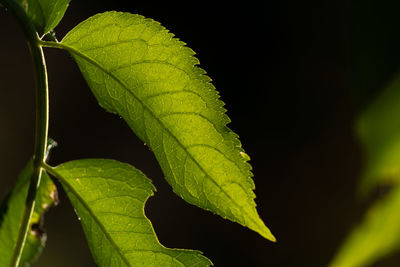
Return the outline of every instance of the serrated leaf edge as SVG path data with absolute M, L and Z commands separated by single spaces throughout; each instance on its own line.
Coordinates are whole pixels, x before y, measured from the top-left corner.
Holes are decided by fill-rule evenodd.
M 107 70 L 100 64 L 96 61 L 86 55 L 71 47 L 62 43 L 57 43 L 58 47 L 78 56 L 87 61 L 108 75 L 116 82 L 121 86 L 139 102 L 142 106 L 163 128 L 179 145 L 191 159 L 208 178 L 233 202 L 236 206 L 241 207 L 222 187 L 218 185 L 218 184 L 204 169 L 194 158 L 191 154 L 182 144 L 170 131 L 162 122 L 143 101 L 139 98 L 131 91 L 130 91 L 128 86 L 114 75 Z M 259 233 L 266 238 L 275 243 L 276 239 L 267 227 L 264 225 L 262 226 L 266 228 L 261 231 Z M 260 226 L 260 222 L 258 222 L 246 211 L 242 209 L 242 210 L 254 224 Z M 205 208 L 207 210 L 213 212 L 212 210 Z M 261 219 L 259 220 L 263 223 Z M 221 216 L 225 218 L 225 216 Z M 247 226 L 248 225 L 242 225 Z

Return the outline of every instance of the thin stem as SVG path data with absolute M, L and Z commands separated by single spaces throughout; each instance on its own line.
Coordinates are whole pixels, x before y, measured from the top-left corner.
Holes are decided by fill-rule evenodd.
M 46 68 L 42 48 L 36 45 L 29 44 L 35 68 L 36 84 L 36 119 L 35 142 L 33 161 L 33 171 L 27 197 L 22 221 L 19 232 L 10 267 L 17 267 L 21 258 L 23 249 L 29 229 L 31 219 L 34 211 L 37 190 L 40 184 L 42 171 L 41 163 L 44 161 L 46 153 L 47 143 L 48 121 L 48 102 L 47 81 Z
M 19 265 L 29 229 L 32 216 L 35 206 L 35 201 L 38 188 L 40 184 L 42 171 L 42 164 L 45 160 L 46 156 L 48 132 L 48 90 L 47 73 L 43 50 L 39 43 L 40 39 L 34 25 L 30 19 L 26 14 L 23 8 L 13 0 L 0 0 L 1 3 L 12 12 L 23 29 L 33 60 L 35 75 L 36 97 L 36 115 L 35 138 L 35 143 L 33 161 L 33 173 L 24 209 L 23 216 L 13 254 L 12 259 L 10 263 L 10 267 L 16 267 Z

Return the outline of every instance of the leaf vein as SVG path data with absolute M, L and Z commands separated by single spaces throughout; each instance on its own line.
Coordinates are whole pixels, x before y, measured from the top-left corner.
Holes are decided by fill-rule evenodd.
M 161 60 L 140 60 L 142 61 L 133 62 L 121 65 L 114 68 L 109 69 L 106 74 L 112 73 L 125 68 L 132 67 L 136 65 L 149 64 L 155 64 L 166 65 L 180 71 L 186 75 L 189 79 L 191 77 L 189 73 L 183 69 L 176 66 L 169 62 Z M 129 87 L 126 88 L 124 88 L 129 90 Z
M 143 216 L 134 216 L 127 214 L 117 212 L 113 211 L 103 211 L 99 210 L 101 211 L 96 211 L 97 214 L 102 214 L 107 216 L 108 215 L 112 215 L 117 216 L 126 217 L 134 219 L 138 219 L 143 220 Z
M 96 202 L 105 200 L 118 198 L 122 198 L 126 197 L 138 202 L 141 203 L 144 201 L 140 199 L 131 195 L 117 195 L 115 196 L 108 196 L 99 198 L 92 200 L 86 201 L 90 204 L 92 204 Z
M 186 93 L 192 94 L 199 97 L 207 106 L 207 103 L 204 98 L 200 94 L 196 92 L 191 90 L 183 89 L 184 90 L 166 91 L 149 95 L 148 95 L 142 99 L 144 100 L 142 101 L 146 101 L 152 98 L 157 98 L 155 97 L 170 95 Z

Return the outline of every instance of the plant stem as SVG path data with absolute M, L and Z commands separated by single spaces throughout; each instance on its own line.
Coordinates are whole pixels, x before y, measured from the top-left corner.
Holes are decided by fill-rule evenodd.
M 42 48 L 36 45 L 29 44 L 34 64 L 36 80 L 36 119 L 35 142 L 33 161 L 33 171 L 24 210 L 23 219 L 20 227 L 17 241 L 10 267 L 17 267 L 19 263 L 30 225 L 29 223 L 34 212 L 36 195 L 41 179 L 42 169 L 41 165 L 45 158 L 47 143 L 48 121 L 48 102 L 47 77 L 45 63 Z
M 42 164 L 45 160 L 47 147 L 48 129 L 48 87 L 46 66 L 43 52 L 38 34 L 35 27 L 23 8 L 13 0 L 0 0 L 1 3 L 13 13 L 23 30 L 32 56 L 35 75 L 36 99 L 36 114 L 35 137 L 35 143 L 33 159 L 33 172 L 24 209 L 23 216 L 13 254 L 12 259 L 10 263 L 10 267 L 16 267 L 20 264 L 23 248 L 25 244 L 30 225 L 30 221 L 35 207 L 35 202 L 38 186 L 39 188 L 42 171 Z

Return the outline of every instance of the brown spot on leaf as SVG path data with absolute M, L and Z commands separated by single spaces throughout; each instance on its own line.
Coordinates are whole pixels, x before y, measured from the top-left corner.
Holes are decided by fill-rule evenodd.
M 31 225 L 30 234 L 37 238 L 38 240 L 42 240 L 45 235 L 45 231 L 44 230 L 41 226 L 40 224 L 42 223 L 35 223 Z

